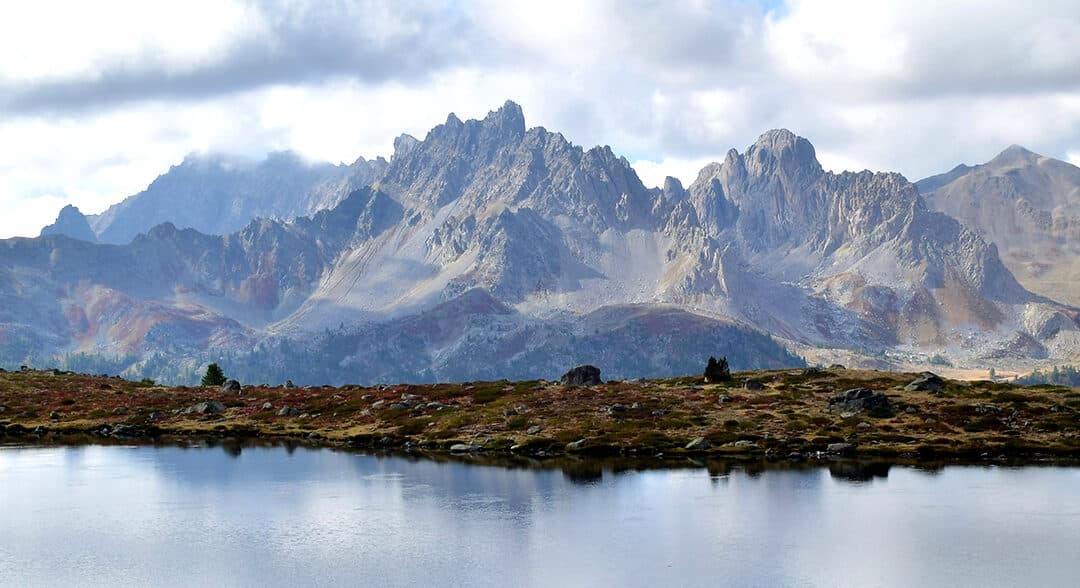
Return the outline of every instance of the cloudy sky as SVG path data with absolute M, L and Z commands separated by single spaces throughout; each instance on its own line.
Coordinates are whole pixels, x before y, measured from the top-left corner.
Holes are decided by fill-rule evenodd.
M 647 184 L 658 184 L 667 173 L 689 183 L 700 167 L 734 147 L 744 149 L 765 129 L 784 126 L 813 141 L 826 168 L 897 170 L 914 180 L 965 163 L 983 162 L 1014 142 L 1043 154 L 1080 163 L 1080 3 L 1070 0 L 874 0 L 722 0 L 712 1 L 622 0 L 518 2 L 506 0 L 390 1 L 100 0 L 93 2 L 4 2 L 0 19 L 0 237 L 35 234 L 68 202 L 92 214 L 138 191 L 190 152 L 215 151 L 258 157 L 271 150 L 293 149 L 309 159 L 343 162 L 390 153 L 393 138 L 404 131 L 421 137 L 450 113 L 477 118 L 511 98 L 523 106 L 528 125 L 558 130 L 580 145 L 608 144 L 632 161 Z

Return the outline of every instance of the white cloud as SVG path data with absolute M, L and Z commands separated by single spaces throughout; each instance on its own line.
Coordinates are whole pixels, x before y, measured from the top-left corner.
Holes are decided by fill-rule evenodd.
M 686 187 L 690 186 L 704 166 L 717 161 L 723 161 L 723 155 L 719 156 L 693 159 L 665 158 L 656 162 L 644 159 L 636 160 L 632 164 L 639 177 L 646 187 L 662 187 L 667 176 L 676 178 Z
M 452 111 L 463 118 L 478 117 L 510 98 L 523 105 L 527 123 L 559 131 L 581 146 L 606 145 L 634 160 L 645 183 L 659 185 L 667 174 L 692 183 L 700 164 L 720 158 L 730 148 L 744 149 L 768 128 L 785 127 L 812 140 L 826 169 L 898 170 L 914 180 L 965 163 L 983 162 L 1013 142 L 1050 156 L 1076 158 L 1075 138 L 1080 132 L 1080 6 L 1068 1 L 957 0 L 932 3 L 792 0 L 769 14 L 744 0 L 665 2 L 599 0 L 552 5 L 490 0 L 462 3 L 445 0 L 403 3 L 368 0 L 327 3 L 232 0 L 146 3 L 122 0 L 85 4 L 49 1 L 11 4 L 0 7 L 0 205 L 7 211 L 0 236 L 37 234 L 44 214 L 50 222 L 61 204 L 72 203 L 91 213 L 140 190 L 190 151 L 219 150 L 257 156 L 269 150 L 292 149 L 311 159 L 349 162 L 359 156 L 389 155 L 393 138 L 404 131 L 420 137 Z
M 73 2 L 65 0 L 41 0 L 7 4 L 0 19 L 0 78 L 30 81 L 79 75 L 94 77 L 105 64 L 134 59 L 150 59 L 167 68 L 191 68 L 218 57 L 239 37 L 258 33 L 261 27 L 258 13 L 240 3 L 228 0 L 188 0 L 182 3 L 146 2 L 139 0 L 106 0 L 91 2 Z

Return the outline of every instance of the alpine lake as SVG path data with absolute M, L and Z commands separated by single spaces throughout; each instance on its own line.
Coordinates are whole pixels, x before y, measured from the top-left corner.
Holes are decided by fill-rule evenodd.
M 3 446 L 0 456 L 0 586 L 1075 586 L 1080 572 L 1080 468 L 1070 464 L 902 464 L 835 459 L 789 464 L 703 461 L 682 457 L 658 461 L 566 457 L 544 460 L 359 453 L 284 443 L 251 445 L 206 441 L 184 445 Z

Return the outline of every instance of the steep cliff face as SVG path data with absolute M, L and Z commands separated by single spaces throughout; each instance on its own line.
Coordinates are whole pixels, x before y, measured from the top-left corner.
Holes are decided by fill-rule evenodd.
M 1080 290 L 1075 285 L 1080 282 L 1080 169 L 1070 164 L 1036 154 L 1014 144 L 987 163 L 971 167 L 961 166 L 945 174 L 921 180 L 917 184 L 931 208 L 952 216 L 998 246 L 1005 264 L 1027 288 L 1050 298 L 1074 305 L 1080 305 Z
M 125 245 L 96 245 L 59 237 L 6 241 L 0 252 L 1 295 L 14 304 L 0 320 L 0 333 L 44 353 L 125 353 L 140 358 L 142 370 L 153 353 L 172 353 L 190 364 L 224 353 L 256 372 L 271 365 L 295 370 L 300 361 L 329 379 L 358 369 L 357 379 L 404 376 L 380 362 L 397 362 L 425 378 L 554 376 L 566 362 L 608 357 L 608 370 L 632 376 L 635 368 L 654 376 L 683 365 L 672 350 L 704 349 L 753 342 L 765 366 L 792 359 L 777 343 L 750 335 L 768 333 L 799 345 L 914 357 L 942 353 L 962 361 L 1009 358 L 1025 361 L 1058 356 L 1078 339 L 1077 311 L 1025 291 L 1000 260 L 996 248 L 954 219 L 928 208 L 915 186 L 896 173 L 825 173 L 808 141 L 782 129 L 766 132 L 742 154 L 732 149 L 723 162 L 707 165 L 688 189 L 672 179 L 661 189 L 645 189 L 629 163 L 605 146 L 586 150 L 543 128 L 527 129 L 519 106 L 509 103 L 480 120 L 461 121 L 452 115 L 422 140 L 399 136 L 391 160 L 370 183 L 336 199 L 333 206 L 291 221 L 258 219 L 222 236 L 161 224 Z M 40 293 L 38 301 L 22 298 L 21 292 Z M 323 349 L 321 360 L 303 349 Z

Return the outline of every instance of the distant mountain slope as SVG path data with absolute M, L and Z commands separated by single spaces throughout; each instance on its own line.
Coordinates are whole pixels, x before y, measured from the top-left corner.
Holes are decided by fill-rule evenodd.
M 78 208 L 68 204 L 59 213 L 55 222 L 43 228 L 40 233 L 41 237 L 52 235 L 64 235 L 71 238 L 91 242 L 96 242 L 97 238 L 87 219 Z
M 1080 169 L 1068 163 L 1041 156 L 1014 144 L 987 163 L 971 167 L 963 166 L 946 174 L 921 180 L 917 185 L 931 207 L 956 218 L 999 247 L 1003 261 L 1025 286 L 1035 292 L 1074 305 L 1080 305 L 1080 216 Z
M 91 219 L 91 225 L 101 242 L 123 244 L 158 224 L 169 222 L 181 228 L 192 228 L 208 234 L 225 234 L 238 230 L 253 219 L 259 217 L 290 219 L 333 207 L 356 188 L 368 185 L 380 175 L 387 165 L 383 159 L 368 161 L 361 158 L 351 165 L 309 164 L 290 152 L 272 153 L 259 163 L 221 155 L 191 155 L 157 179 L 144 191 L 128 198 Z
M 998 257 L 996 248 L 946 214 L 930 211 L 915 186 L 896 173 L 825 173 L 810 142 L 783 129 L 766 132 L 742 154 L 732 149 L 723 162 L 707 165 L 688 188 L 670 179 L 661 190 L 645 188 L 628 162 L 606 146 L 586 150 L 543 128 L 526 128 L 521 109 L 510 101 L 481 120 L 462 121 L 452 114 L 422 140 L 401 136 L 390 161 L 370 186 L 351 191 L 332 207 L 289 221 L 260 218 L 229 234 L 215 236 L 163 223 L 125 245 L 97 245 L 57 236 L 0 241 L 0 360 L 12 362 L 26 353 L 49 357 L 78 355 L 79 366 L 101 361 L 135 374 L 184 379 L 203 362 L 221 358 L 245 376 L 302 374 L 311 380 L 352 381 L 554 377 L 571 363 L 591 361 L 618 375 L 663 375 L 685 371 L 708 355 L 727 354 L 739 367 L 772 366 L 799 361 L 769 335 L 793 345 L 867 354 L 874 361 L 919 361 L 940 353 L 961 363 L 1041 362 L 1068 354 L 1080 343 L 1079 311 L 1031 293 L 1019 284 Z

